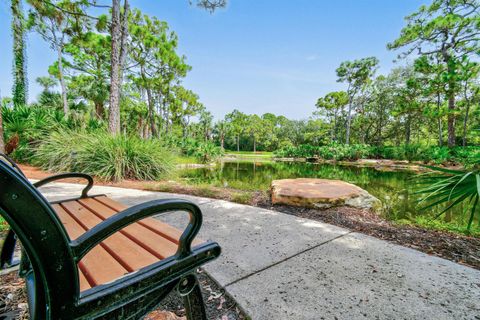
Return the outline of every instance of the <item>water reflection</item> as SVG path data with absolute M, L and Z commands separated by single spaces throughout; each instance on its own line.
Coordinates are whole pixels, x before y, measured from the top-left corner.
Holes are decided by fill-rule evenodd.
M 303 177 L 337 179 L 352 183 L 363 188 L 381 200 L 383 204 L 386 218 L 394 220 L 405 219 L 412 220 L 419 215 L 434 215 L 439 209 L 427 211 L 420 211 L 417 207 L 417 196 L 412 194 L 414 182 L 412 180 L 415 174 L 411 172 L 397 172 L 376 170 L 375 168 L 366 168 L 325 164 L 321 164 L 290 162 L 271 162 L 234 161 L 230 162 L 223 162 L 214 168 L 187 169 L 181 172 L 182 177 L 192 182 L 214 184 L 212 185 L 251 190 L 268 190 L 271 180 Z M 463 213 L 463 208 L 459 207 L 442 218 L 460 224 L 465 222 L 466 218 Z

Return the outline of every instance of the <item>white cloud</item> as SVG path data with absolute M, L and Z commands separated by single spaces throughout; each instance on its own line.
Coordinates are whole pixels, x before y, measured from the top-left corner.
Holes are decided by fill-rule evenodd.
M 314 61 L 319 59 L 319 56 L 317 54 L 313 54 L 306 57 L 307 62 L 308 61 Z

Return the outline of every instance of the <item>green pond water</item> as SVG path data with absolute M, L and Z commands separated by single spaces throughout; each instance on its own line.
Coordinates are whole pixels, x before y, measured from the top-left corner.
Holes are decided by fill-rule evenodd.
M 415 221 L 419 216 L 427 218 L 432 217 L 441 209 L 437 208 L 426 211 L 419 210 L 417 196 L 413 194 L 416 173 L 401 171 L 390 172 L 377 170 L 373 168 L 294 162 L 274 162 L 232 161 L 219 163 L 216 167 L 208 168 L 185 169 L 181 171 L 180 176 L 192 183 L 205 183 L 216 186 L 230 187 L 243 190 L 268 190 L 272 180 L 277 179 L 306 177 L 313 178 L 339 179 L 356 185 L 364 189 L 381 200 L 383 204 L 385 217 L 390 220 L 404 220 Z M 457 225 L 465 225 L 468 217 L 463 208 L 459 207 L 443 215 L 439 220 Z

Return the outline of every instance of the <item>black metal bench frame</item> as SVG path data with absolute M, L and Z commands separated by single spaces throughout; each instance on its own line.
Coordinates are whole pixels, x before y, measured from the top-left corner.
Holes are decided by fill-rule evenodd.
M 74 240 L 69 239 L 66 231 L 50 204 L 30 182 L 13 166 L 0 160 L 0 214 L 7 222 L 21 243 L 23 251 L 22 258 L 21 275 L 25 276 L 31 319 L 139 319 L 157 305 L 167 294 L 176 289 L 183 296 L 188 319 L 206 319 L 205 308 L 198 282 L 194 273 L 199 266 L 218 257 L 221 250 L 216 242 L 206 242 L 192 249 L 191 245 L 202 224 L 202 213 L 198 206 L 185 200 L 156 200 L 131 207 L 104 221 Z M 185 211 L 189 213 L 190 220 L 180 239 L 178 249 L 176 254 L 107 284 L 102 284 L 80 293 L 77 264 L 90 250 L 111 235 L 130 224 L 147 217 L 172 211 Z M 85 197 L 93 184 L 91 177 L 81 174 L 63 174 L 40 181 L 35 186 L 40 186 L 53 181 L 70 177 L 83 178 L 87 179 L 88 183 L 80 198 Z

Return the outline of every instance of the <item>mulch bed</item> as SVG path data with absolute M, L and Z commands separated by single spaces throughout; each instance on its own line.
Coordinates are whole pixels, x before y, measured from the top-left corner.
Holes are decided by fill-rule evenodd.
M 386 220 L 367 210 L 363 210 L 347 207 L 333 208 L 324 210 L 300 208 L 289 206 L 277 205 L 273 205 L 268 201 L 260 201 L 256 204 L 261 207 L 301 217 L 328 223 L 366 234 L 404 246 L 475 268 L 480 270 L 480 238 L 474 237 L 470 237 L 447 232 L 423 229 L 419 227 L 395 224 Z
M 200 282 L 205 303 L 206 304 L 207 318 L 214 320 L 245 320 L 249 318 L 240 310 L 235 301 L 204 272 L 200 269 L 197 274 Z M 0 275 L 0 320 L 20 320 L 29 319 L 27 301 L 23 279 L 18 276 L 16 270 L 4 275 Z M 185 310 L 183 306 L 183 300 L 173 291 L 159 306 L 157 310 L 166 310 L 173 313 L 173 317 L 166 317 L 166 312 L 154 311 L 146 318 L 149 320 L 174 319 L 185 320 Z

